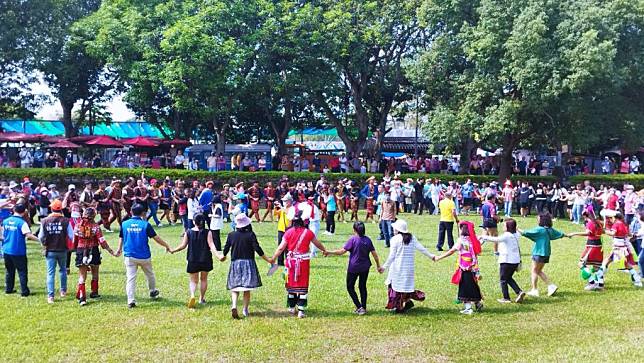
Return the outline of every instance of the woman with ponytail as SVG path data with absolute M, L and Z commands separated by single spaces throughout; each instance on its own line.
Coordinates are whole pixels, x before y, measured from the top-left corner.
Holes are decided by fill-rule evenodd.
M 196 214 L 193 218 L 194 226 L 185 233 L 181 244 L 169 252 L 174 254 L 188 247 L 187 258 L 187 270 L 190 280 L 189 284 L 190 296 L 188 303 L 188 308 L 194 309 L 196 305 L 195 293 L 198 284 L 200 284 L 200 295 L 199 304 L 205 304 L 205 297 L 208 285 L 208 274 L 213 268 L 213 262 L 212 253 L 219 255 L 214 243 L 212 234 L 206 228 L 206 217 L 202 214 Z

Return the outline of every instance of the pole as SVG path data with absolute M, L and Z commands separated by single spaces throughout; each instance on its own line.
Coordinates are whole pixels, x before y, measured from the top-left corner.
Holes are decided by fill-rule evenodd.
M 418 156 L 418 144 L 419 114 L 419 98 L 417 93 L 416 96 L 416 119 L 415 132 L 414 153 L 415 158 L 419 157 Z

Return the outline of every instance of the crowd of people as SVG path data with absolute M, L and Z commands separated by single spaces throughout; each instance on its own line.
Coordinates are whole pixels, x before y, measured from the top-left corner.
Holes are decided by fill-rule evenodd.
M 187 249 L 187 272 L 189 276 L 189 309 L 205 303 L 209 273 L 213 268 L 213 260 L 231 259 L 227 283 L 232 299 L 231 315 L 236 319 L 249 316 L 251 292 L 262 285 L 260 270 L 255 260 L 257 254 L 269 265 L 269 276 L 283 267 L 286 280 L 286 300 L 289 313 L 303 318 L 308 303 L 310 262 L 315 257 L 349 254 L 346 287 L 359 315 L 367 314 L 367 281 L 373 260 L 379 273 L 387 272 L 388 301 L 386 309 L 403 313 L 425 298 L 425 293 L 415 288 L 414 275 L 416 249 L 433 261 L 440 261 L 456 253 L 459 261 L 451 282 L 458 286 L 458 300 L 464 304 L 462 314 L 471 314 L 481 309 L 483 297 L 478 282 L 481 277 L 478 257 L 488 242 L 499 263 L 500 303 L 511 303 L 508 286 L 516 293 L 515 302 L 520 303 L 528 296 L 537 297 L 539 278 L 547 285 L 547 295 L 552 296 L 559 289 L 543 271 L 551 256 L 550 241 L 566 237 L 585 236 L 587 241 L 579 262 L 581 276 L 588 280 L 586 290 L 603 290 L 609 265 L 614 262 L 629 273 L 635 286 L 640 286 L 644 254 L 641 244 L 644 233 L 644 189 L 636 192 L 632 185 L 624 185 L 621 190 L 607 186 L 594 187 L 588 182 L 567 188 L 555 183 L 551 185 L 507 182 L 478 185 L 469 180 L 462 184 L 434 179 L 401 179 L 398 173 L 368 178 L 361 183 L 343 177 L 333 183 L 323 173 L 316 182 L 293 181 L 284 176 L 276 183 L 222 184 L 216 181 L 150 179 L 143 173 L 139 176 L 121 180 L 86 182 L 82 189 L 70 184 L 61 193 L 55 185 L 41 181 L 35 185 L 27 176 L 21 181 L 0 182 L 0 219 L 2 223 L 3 255 L 6 271 L 5 292 L 15 293 L 15 272 L 19 277 L 21 296 L 29 296 L 26 239 L 42 243 L 47 269 L 47 300 L 54 304 L 56 269 L 60 277 L 60 296 L 66 296 L 72 256 L 78 271 L 76 298 L 81 306 L 99 296 L 99 271 L 102 249 L 117 257 L 123 255 L 126 268 L 126 295 L 129 308 L 136 307 L 135 289 L 138 269 L 142 268 L 147 280 L 150 299 L 159 297 L 149 244 L 150 239 L 173 254 Z M 435 256 L 422 244 L 402 217 L 406 214 L 422 215 L 425 210 L 440 217 Z M 520 236 L 533 241 L 530 290 L 525 292 L 512 277 L 521 267 Z M 266 255 L 252 228 L 253 218 L 255 223 L 276 222 L 276 249 L 272 255 Z M 353 222 L 353 233 L 341 249 L 328 250 L 317 237 L 336 234 L 335 223 Z M 164 222 L 170 225 L 181 223 L 183 231 L 181 243 L 173 248 L 154 230 Z M 364 223 L 379 223 L 379 238 L 390 251 L 382 264 Z M 578 232 L 565 234 L 553 228 L 553 217 L 570 220 L 585 227 Z M 539 226 L 528 230 L 520 230 L 517 216 L 524 218 L 534 212 Z M 110 247 L 102 233 L 111 233 L 114 222 L 120 226 L 117 248 Z M 482 232 L 477 233 L 474 222 L 458 219 L 470 214 L 480 215 Z M 89 272 L 91 276 L 89 295 L 85 287 Z M 612 244 L 605 244 L 602 235 L 611 236 Z M 237 303 L 241 294 L 242 300 L 241 317 Z M 458 237 L 452 236 L 455 225 Z

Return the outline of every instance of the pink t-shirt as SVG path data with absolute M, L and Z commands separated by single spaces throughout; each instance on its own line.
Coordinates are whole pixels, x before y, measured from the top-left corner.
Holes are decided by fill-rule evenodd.
M 512 199 L 513 189 L 509 187 L 505 187 L 503 190 L 503 197 L 505 201 L 511 201 Z
M 636 201 L 636 194 L 631 192 L 627 194 L 624 198 L 624 213 L 627 214 L 633 214 L 635 213 L 634 209 Z

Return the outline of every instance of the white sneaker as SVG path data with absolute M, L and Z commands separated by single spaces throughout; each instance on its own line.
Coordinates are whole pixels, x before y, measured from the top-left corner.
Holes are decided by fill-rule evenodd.
M 304 318 L 305 316 L 305 315 L 304 311 L 298 311 L 297 317 L 300 318 Z
M 639 288 L 643 287 L 643 283 L 640 281 L 636 282 L 634 282 L 634 286 L 637 287 L 641 287 Z
M 245 309 L 242 310 L 242 314 L 244 317 L 248 317 L 249 315 L 249 310 L 245 308 Z
M 547 295 L 549 296 L 553 296 L 556 292 L 558 289 L 558 287 L 556 285 L 552 284 L 548 286 L 548 291 Z
M 533 289 L 527 292 L 528 297 L 529 296 L 534 297 L 539 297 L 539 291 L 535 289 Z
M 592 291 L 596 290 L 597 287 L 596 284 L 592 283 L 590 283 L 586 285 L 584 289 L 586 291 Z
M 465 309 L 460 311 L 461 314 L 468 315 L 472 315 L 473 313 L 473 311 L 470 307 L 469 309 Z
M 288 313 L 292 315 L 295 315 L 295 308 L 288 308 Z

